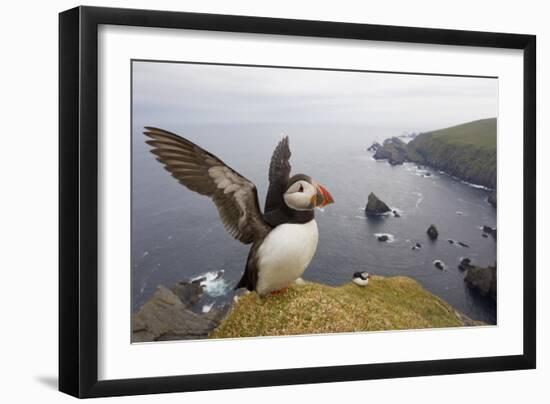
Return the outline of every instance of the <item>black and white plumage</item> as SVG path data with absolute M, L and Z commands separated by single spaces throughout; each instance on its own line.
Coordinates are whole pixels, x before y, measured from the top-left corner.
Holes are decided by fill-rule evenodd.
M 283 138 L 277 146 L 273 154 L 269 170 L 269 185 L 264 212 L 260 210 L 256 188 L 254 184 L 215 156 L 192 142 L 177 135 L 158 128 L 146 127 L 144 134 L 151 139 L 146 142 L 152 147 L 151 151 L 168 172 L 183 185 L 189 189 L 212 199 L 218 211 L 225 228 L 231 236 L 245 244 L 252 244 L 248 257 L 244 273 L 236 288 L 245 287 L 250 290 L 255 290 L 262 295 L 285 288 L 302 275 L 315 253 L 318 240 L 318 231 L 313 209 L 333 203 L 332 197 L 326 189 L 308 176 L 301 174 L 290 177 L 291 167 L 289 161 L 291 155 L 288 137 Z
M 367 286 L 369 282 L 370 276 L 371 275 L 367 272 L 355 272 L 353 275 L 353 282 L 358 285 L 361 286 Z

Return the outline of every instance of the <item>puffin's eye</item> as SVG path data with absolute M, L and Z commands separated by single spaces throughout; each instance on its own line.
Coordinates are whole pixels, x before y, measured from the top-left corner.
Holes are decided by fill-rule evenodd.
M 304 188 L 302 184 L 300 184 L 300 188 L 299 188 L 298 192 L 303 192 L 304 190 Z

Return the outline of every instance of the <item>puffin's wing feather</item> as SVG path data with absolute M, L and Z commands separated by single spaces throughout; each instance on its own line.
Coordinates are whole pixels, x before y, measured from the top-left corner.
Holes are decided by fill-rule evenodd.
M 203 195 L 210 197 L 216 205 L 225 228 L 231 236 L 245 244 L 248 244 L 264 237 L 272 229 L 264 221 L 259 207 L 256 187 L 253 183 L 225 164 L 218 158 L 190 141 L 179 136 L 161 129 L 146 126 L 144 134 L 150 138 L 147 143 L 152 147 L 151 151 L 163 165 L 166 170 L 183 185 L 189 189 Z
M 287 135 L 277 145 L 273 153 L 269 170 L 269 187 L 264 211 L 267 213 L 268 211 L 277 210 L 284 204 L 283 196 L 290 177 L 291 167 L 289 160 L 291 156 L 291 152 L 289 146 L 289 140 Z

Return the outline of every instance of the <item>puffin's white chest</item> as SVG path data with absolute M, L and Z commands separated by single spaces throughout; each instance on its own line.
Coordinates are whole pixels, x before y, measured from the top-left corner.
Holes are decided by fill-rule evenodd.
M 318 240 L 318 228 L 314 219 L 305 224 L 285 224 L 278 226 L 269 233 L 258 250 L 258 279 L 256 287 L 256 291 L 261 295 L 287 287 L 294 281 L 301 276 L 311 261 L 316 251 Z

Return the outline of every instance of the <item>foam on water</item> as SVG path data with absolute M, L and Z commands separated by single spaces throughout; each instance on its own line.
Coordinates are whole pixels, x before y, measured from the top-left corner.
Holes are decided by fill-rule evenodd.
M 206 313 L 210 312 L 210 311 L 214 305 L 214 302 L 211 302 L 213 303 L 203 305 L 202 309 L 202 313 Z
M 195 281 L 204 278 L 200 283 L 204 288 L 204 292 L 208 295 L 212 297 L 217 297 L 222 296 L 226 294 L 229 288 L 228 284 L 223 277 L 224 270 L 223 269 L 219 271 L 213 271 L 202 274 L 195 277 L 190 280 Z
M 378 238 L 378 237 L 383 236 L 387 236 L 388 238 L 389 239 L 385 242 L 391 243 L 395 241 L 394 235 L 387 233 L 375 233 L 374 236 Z
M 466 181 L 462 181 L 460 182 L 468 186 L 478 189 L 482 189 L 487 191 L 491 191 L 492 189 L 488 187 L 482 185 L 471 183 Z M 452 177 L 456 179 L 458 178 L 454 177 Z
M 458 181 L 463 184 L 473 188 L 487 190 L 485 191 L 490 191 L 494 190 L 492 188 L 477 184 L 468 182 L 446 172 L 439 169 L 439 173 L 447 176 L 453 178 L 453 179 Z
M 415 204 L 415 208 L 418 208 L 423 199 L 423 197 L 422 193 L 418 192 L 413 193 L 415 194 L 419 197 L 418 198 Z

